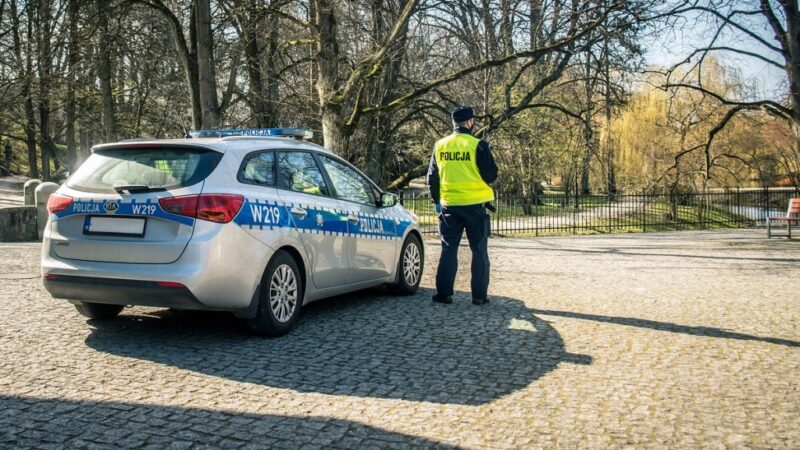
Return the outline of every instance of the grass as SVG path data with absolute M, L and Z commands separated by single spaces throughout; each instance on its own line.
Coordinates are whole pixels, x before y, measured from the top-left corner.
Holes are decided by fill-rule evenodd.
M 607 199 L 601 197 L 593 198 L 582 198 L 578 209 L 569 204 L 562 206 L 560 202 L 563 197 L 555 198 L 542 198 L 542 205 L 531 205 L 527 214 L 521 201 L 508 201 L 504 199 L 494 202 L 498 212 L 493 213 L 493 218 L 502 220 L 507 219 L 519 219 L 577 213 L 609 205 Z M 422 224 L 436 224 L 436 220 L 433 205 L 429 199 L 425 198 L 405 199 L 403 203 L 405 207 L 418 215 Z
M 529 221 L 532 216 L 519 216 L 503 215 L 492 217 L 493 225 L 497 230 L 495 234 L 501 236 L 547 236 L 645 232 L 661 232 L 685 230 L 703 230 L 752 226 L 754 222 L 744 217 L 719 208 L 683 205 L 677 206 L 675 218 L 669 203 L 653 203 L 646 207 L 624 213 L 611 218 L 594 219 L 587 222 L 578 222 L 574 228 L 570 222 L 543 224 L 536 230 L 504 230 L 502 224 L 498 230 L 495 221 L 511 220 L 516 219 L 521 220 L 515 225 L 524 228 L 529 223 L 533 229 L 537 223 Z M 426 230 L 438 222 L 432 213 L 420 215 L 420 223 Z M 557 208 L 558 213 L 568 212 L 563 208 Z
M 718 208 L 678 205 L 677 210 L 677 217 L 673 218 L 671 209 L 668 204 L 653 204 L 642 210 L 631 212 L 615 218 L 595 220 L 586 225 L 590 233 L 627 232 L 657 232 L 687 230 L 707 230 L 725 228 L 739 228 L 745 226 L 751 226 L 754 222 L 744 217 Z

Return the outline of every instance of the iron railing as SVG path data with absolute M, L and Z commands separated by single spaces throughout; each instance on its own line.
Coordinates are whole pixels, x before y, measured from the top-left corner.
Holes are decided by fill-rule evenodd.
M 566 195 L 555 193 L 525 196 L 497 192 L 495 202 L 496 212 L 491 214 L 492 233 L 498 235 L 522 234 L 527 235 L 589 234 L 593 233 L 638 232 L 746 227 L 763 226 L 767 216 L 784 216 L 790 198 L 800 196 L 796 190 L 783 188 L 717 191 L 702 193 L 686 193 L 594 195 Z M 399 194 L 401 203 L 418 216 L 423 233 L 437 233 L 438 223 L 432 203 L 427 193 L 404 192 Z

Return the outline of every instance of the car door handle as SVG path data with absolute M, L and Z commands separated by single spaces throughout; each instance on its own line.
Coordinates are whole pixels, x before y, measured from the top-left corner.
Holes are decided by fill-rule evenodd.
M 358 223 L 360 219 L 359 218 L 358 216 L 352 215 L 348 215 L 347 217 L 348 221 L 352 222 L 353 223 Z
M 305 218 L 308 214 L 306 210 L 302 208 L 294 207 L 292 207 L 290 211 L 293 214 L 297 216 L 301 219 Z

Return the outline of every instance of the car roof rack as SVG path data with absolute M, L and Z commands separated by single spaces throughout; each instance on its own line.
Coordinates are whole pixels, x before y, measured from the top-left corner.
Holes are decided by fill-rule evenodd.
M 278 137 L 296 139 L 304 139 L 309 140 L 313 138 L 313 132 L 305 128 L 245 128 L 241 129 L 223 129 L 193 130 L 187 133 L 187 137 L 194 138 L 231 138 Z

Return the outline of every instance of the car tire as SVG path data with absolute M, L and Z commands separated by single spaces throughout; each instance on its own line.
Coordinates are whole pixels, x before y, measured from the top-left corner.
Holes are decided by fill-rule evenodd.
M 411 233 L 406 239 L 401 249 L 400 255 L 396 272 L 396 281 L 388 286 L 390 293 L 398 295 L 413 295 L 417 290 L 421 280 L 422 272 L 424 265 L 424 254 L 423 247 L 418 237 Z
M 273 337 L 284 335 L 296 324 L 303 301 L 304 288 L 298 265 L 292 256 L 283 251 L 278 251 L 269 262 L 263 276 L 260 289 L 256 317 L 247 320 L 248 327 L 256 334 Z
M 85 317 L 89 319 L 98 320 L 110 319 L 116 317 L 121 312 L 125 305 L 104 304 L 84 302 L 76 302 L 74 305 L 78 312 Z

